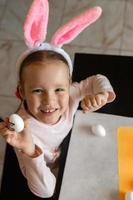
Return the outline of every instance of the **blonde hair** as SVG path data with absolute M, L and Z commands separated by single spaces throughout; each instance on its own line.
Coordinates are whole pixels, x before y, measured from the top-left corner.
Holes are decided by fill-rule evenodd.
M 26 67 L 34 63 L 39 62 L 45 63 L 47 61 L 56 61 L 54 60 L 59 61 L 57 60 L 61 61 L 66 64 L 66 67 L 67 65 L 69 70 L 69 66 L 68 63 L 64 57 L 60 54 L 56 52 L 47 50 L 40 50 L 42 51 L 37 51 L 33 52 L 26 57 L 23 61 L 20 66 L 19 73 L 19 81 L 22 82 L 23 76 L 23 72 Z

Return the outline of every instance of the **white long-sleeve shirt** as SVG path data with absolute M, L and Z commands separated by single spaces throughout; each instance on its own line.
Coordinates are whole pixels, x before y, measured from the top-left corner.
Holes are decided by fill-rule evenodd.
M 69 107 L 56 124 L 52 125 L 48 125 L 38 121 L 32 117 L 30 119 L 30 127 L 34 143 L 41 149 L 42 153 L 38 156 L 34 158 L 30 158 L 23 153 L 15 149 L 16 154 L 19 162 L 20 168 L 24 176 L 26 177 L 29 188 L 34 194 L 40 197 L 44 198 L 52 196 L 54 192 L 56 183 L 56 178 L 49 167 L 49 163 L 53 163 L 55 154 L 53 153 L 59 147 L 63 140 L 67 135 L 72 127 L 73 123 L 73 118 L 76 111 L 78 107 L 79 103 L 86 95 L 91 94 L 96 94 L 107 91 L 109 92 L 108 103 L 113 101 L 115 98 L 115 94 L 113 89 L 109 81 L 105 76 L 99 74 L 90 77 L 84 80 L 79 83 L 76 82 L 71 84 L 70 92 Z

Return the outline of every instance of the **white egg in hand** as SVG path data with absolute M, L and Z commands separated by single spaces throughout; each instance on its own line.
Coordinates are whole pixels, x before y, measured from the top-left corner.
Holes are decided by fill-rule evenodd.
M 10 121 L 9 127 L 11 130 L 15 130 L 17 132 L 21 132 L 24 128 L 24 122 L 22 118 L 17 114 L 12 114 L 9 118 L 9 123 Z
M 127 192 L 125 196 L 125 200 L 133 200 L 133 192 Z
M 94 124 L 96 125 L 92 125 L 91 128 L 92 133 L 93 133 L 98 136 L 102 136 L 102 137 L 106 135 L 106 133 L 105 129 L 102 125 L 98 124 Z

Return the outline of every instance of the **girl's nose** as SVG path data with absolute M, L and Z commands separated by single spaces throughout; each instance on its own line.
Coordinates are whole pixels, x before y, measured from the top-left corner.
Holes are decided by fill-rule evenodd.
M 55 95 L 52 93 L 48 93 L 48 92 L 44 94 L 44 96 L 43 100 L 44 104 L 49 105 L 51 105 L 55 100 Z

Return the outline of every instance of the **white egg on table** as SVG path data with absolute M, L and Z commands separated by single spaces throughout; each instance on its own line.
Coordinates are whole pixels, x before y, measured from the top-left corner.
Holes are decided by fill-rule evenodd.
M 125 200 L 133 200 L 133 192 L 129 191 L 131 192 L 127 192 L 125 196 Z
M 12 114 L 11 116 L 10 114 L 9 121 L 9 127 L 10 129 L 15 131 L 19 133 L 20 132 L 24 129 L 24 122 L 22 118 L 17 114 Z
M 104 137 L 106 135 L 106 131 L 104 127 L 100 124 L 94 124 L 96 125 L 92 125 L 91 128 L 92 133 L 98 136 Z

